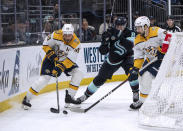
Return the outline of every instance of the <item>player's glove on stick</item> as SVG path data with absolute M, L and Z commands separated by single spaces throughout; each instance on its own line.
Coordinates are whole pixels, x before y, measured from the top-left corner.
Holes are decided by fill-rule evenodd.
M 129 81 L 133 81 L 138 79 L 139 71 L 139 69 L 135 67 L 131 68 L 128 75 L 128 79 Z
M 163 59 L 165 54 L 161 52 L 158 50 L 157 52 L 157 56 L 158 60 L 162 60 Z
M 111 34 L 107 31 L 103 33 L 102 36 L 102 45 L 108 45 L 108 44 L 110 40 L 110 36 Z
M 109 46 L 108 48 L 110 41 L 110 33 L 108 32 L 104 32 L 102 35 L 101 47 L 100 45 L 99 49 L 100 53 L 104 55 L 108 53 L 109 49 Z
M 52 74 L 55 78 L 57 76 L 58 78 L 65 69 L 64 65 L 62 63 L 56 62 L 56 64 L 53 70 L 52 69 Z
M 48 58 L 50 61 L 55 61 L 53 62 L 58 61 L 58 59 L 57 55 L 56 55 L 54 50 L 49 50 L 46 54 Z

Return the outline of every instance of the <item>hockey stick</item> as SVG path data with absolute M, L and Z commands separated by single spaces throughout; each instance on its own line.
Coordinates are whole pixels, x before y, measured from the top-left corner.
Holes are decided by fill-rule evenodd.
M 127 79 L 121 83 L 109 92 L 104 96 L 97 101 L 93 104 L 87 108 L 86 109 L 78 108 L 72 108 L 71 106 L 70 110 L 74 112 L 85 113 L 88 111 L 100 102 L 108 96 L 113 92 L 119 88 L 121 86 L 129 80 Z M 150 65 L 158 60 L 157 57 L 155 58 L 150 62 L 143 67 L 141 68 L 140 72 L 145 69 Z
M 50 111 L 53 113 L 60 113 L 59 99 L 59 95 L 58 86 L 58 79 L 56 75 L 56 86 L 57 100 L 57 105 L 58 109 L 52 107 L 51 109 L 50 107 Z
M 101 101 L 104 99 L 117 89 L 127 81 L 129 80 L 127 79 L 121 83 L 113 89 L 100 99 L 93 104 L 87 108 L 86 109 L 76 108 L 70 108 L 71 111 L 76 112 L 85 113 L 96 105 Z
M 112 17 L 114 8 L 115 0 L 113 2 L 113 3 L 111 11 L 110 18 L 109 25 L 111 25 Z
M 147 68 L 147 67 L 158 60 L 158 58 L 156 56 L 154 59 L 141 68 L 139 71 L 140 72 Z

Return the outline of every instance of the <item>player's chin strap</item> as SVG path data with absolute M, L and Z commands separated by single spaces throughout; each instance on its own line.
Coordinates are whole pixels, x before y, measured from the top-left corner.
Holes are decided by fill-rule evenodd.
M 85 113 L 91 109 L 99 103 L 108 96 L 116 90 L 121 86 L 127 82 L 129 80 L 127 79 L 118 85 L 104 96 L 94 103 L 87 108 L 83 109 L 81 108 L 71 107 L 70 110 L 74 112 Z M 150 65 L 158 60 L 157 57 L 150 62 L 140 69 L 140 71 L 144 70 L 145 69 Z

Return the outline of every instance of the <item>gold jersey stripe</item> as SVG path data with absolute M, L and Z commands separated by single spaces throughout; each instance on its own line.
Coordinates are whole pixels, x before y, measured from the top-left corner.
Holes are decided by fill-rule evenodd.
M 42 47 L 46 54 L 49 50 L 53 50 L 52 49 L 51 47 L 47 45 L 43 45 L 43 47 Z
M 144 98 L 148 98 L 146 97 L 149 95 L 145 94 L 140 93 L 140 96 Z
M 63 65 L 59 64 L 55 65 L 63 71 L 61 72 L 64 72 L 65 68 Z
M 73 84 L 69 84 L 69 88 L 73 89 L 74 90 L 78 90 L 79 87 L 77 86 L 71 85 Z
M 52 50 L 48 55 L 47 53 L 47 57 L 50 59 L 51 56 L 55 54 L 54 50 L 53 52 Z
M 65 60 L 61 62 L 66 68 L 67 69 L 72 67 L 75 63 L 73 62 L 68 58 L 65 59 Z
M 137 67 L 139 70 L 141 68 L 144 61 L 144 58 L 140 59 L 135 59 L 134 62 L 134 67 Z
M 150 62 L 149 58 L 147 57 L 146 59 L 148 63 Z
M 32 86 L 29 90 L 32 94 L 37 96 L 38 95 L 38 91 L 37 93 L 33 88 L 32 90 Z

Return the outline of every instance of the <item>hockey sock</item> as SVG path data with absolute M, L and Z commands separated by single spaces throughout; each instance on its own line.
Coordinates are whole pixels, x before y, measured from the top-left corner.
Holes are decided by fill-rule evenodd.
M 88 85 L 86 92 L 85 90 L 85 95 L 88 97 L 92 95 L 97 91 L 99 87 L 94 84 L 93 81 L 92 81 L 89 86 Z

